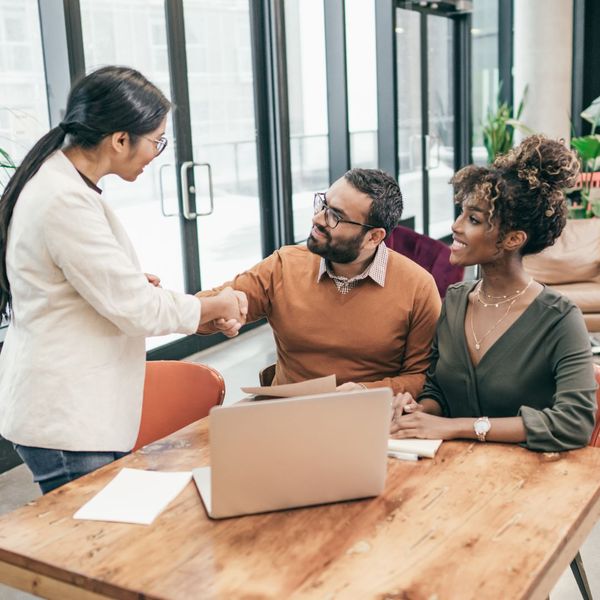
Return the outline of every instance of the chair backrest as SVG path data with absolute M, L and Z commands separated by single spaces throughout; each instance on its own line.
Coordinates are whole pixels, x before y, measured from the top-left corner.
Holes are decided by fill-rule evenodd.
M 264 387 L 266 386 L 270 386 L 275 376 L 276 368 L 276 364 L 274 363 L 262 369 L 259 373 L 259 379 L 260 385 Z
M 207 416 L 213 406 L 222 404 L 225 393 L 225 384 L 222 376 L 215 370 L 205 365 L 179 361 L 148 361 L 146 367 L 142 413 L 140 427 L 134 450 L 169 435 L 195 421 Z
M 450 249 L 446 244 L 402 226 L 397 226 L 385 240 L 386 245 L 397 252 L 406 256 L 421 266 L 433 276 L 441 297 L 443 298 L 449 285 L 462 281 L 464 273 L 464 268 L 459 266 L 451 265 L 449 261 Z
M 600 387 L 596 390 L 596 398 L 598 407 L 597 409 L 595 426 L 591 437 L 589 445 L 596 447 L 600 447 Z M 594 374 L 597 382 L 600 386 L 600 365 L 594 363 Z
M 596 172 L 581 172 L 578 177 L 575 185 L 573 189 L 581 189 L 584 183 L 590 182 L 590 188 L 596 188 L 600 187 L 600 173 Z

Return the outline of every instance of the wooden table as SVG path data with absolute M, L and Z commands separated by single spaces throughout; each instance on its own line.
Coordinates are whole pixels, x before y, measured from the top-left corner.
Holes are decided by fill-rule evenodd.
M 209 463 L 207 423 L 206 419 L 0 518 L 0 582 L 46 597 L 59 599 L 122 598 L 204 599 L 209 598 L 287 598 L 412 600 L 451 599 L 545 598 L 579 548 L 600 514 L 600 449 L 590 448 L 562 454 L 537 454 L 515 446 L 488 443 L 444 442 L 435 459 L 412 463 L 390 459 L 386 491 L 379 498 L 217 521 L 209 521 L 192 482 L 151 526 L 144 526 L 72 520 L 73 514 L 124 466 L 163 470 L 184 470 Z

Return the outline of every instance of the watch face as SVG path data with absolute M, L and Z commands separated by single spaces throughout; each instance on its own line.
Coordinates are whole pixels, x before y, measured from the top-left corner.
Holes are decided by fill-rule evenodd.
M 474 427 L 476 433 L 479 434 L 487 433 L 490 430 L 491 426 L 488 420 L 480 419 L 475 422 Z

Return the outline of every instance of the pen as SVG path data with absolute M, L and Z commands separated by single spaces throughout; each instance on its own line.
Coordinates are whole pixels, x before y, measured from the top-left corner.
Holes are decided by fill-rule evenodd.
M 417 454 L 388 450 L 387 455 L 390 457 L 408 461 L 417 461 L 419 457 Z

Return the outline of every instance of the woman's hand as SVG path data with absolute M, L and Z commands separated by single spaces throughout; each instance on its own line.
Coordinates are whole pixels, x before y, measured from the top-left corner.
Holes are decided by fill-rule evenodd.
M 161 287 L 160 283 L 161 279 L 157 276 L 153 274 L 148 273 L 144 273 L 149 283 L 153 285 L 155 287 Z
M 457 434 L 453 419 L 434 415 L 419 410 L 411 414 L 406 414 L 399 417 L 393 422 L 390 431 L 392 437 L 397 439 L 408 438 L 437 439 L 453 439 Z
M 221 310 L 220 318 L 227 320 L 234 319 L 243 324 L 245 323 L 248 310 L 248 302 L 246 294 L 244 292 L 235 290 L 230 287 L 224 287 L 215 297 L 221 304 L 220 310 Z

